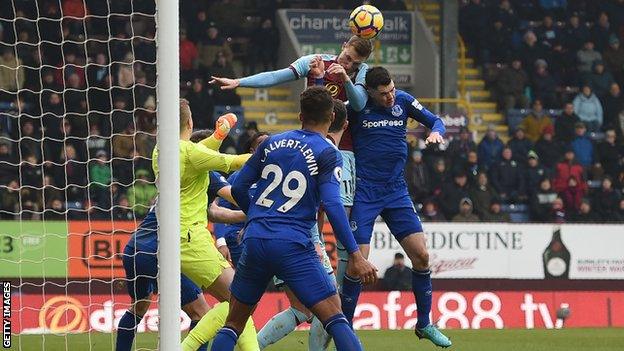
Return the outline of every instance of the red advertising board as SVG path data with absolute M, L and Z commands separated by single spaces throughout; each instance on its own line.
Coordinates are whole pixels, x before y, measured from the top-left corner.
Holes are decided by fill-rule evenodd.
M 567 291 L 545 292 L 519 291 L 446 292 L 434 292 L 432 318 L 443 328 L 479 329 L 484 328 L 548 328 L 575 327 L 624 327 L 624 292 L 618 291 L 595 292 L 589 291 Z M 55 296 L 23 295 L 13 299 L 12 312 L 13 331 L 19 333 L 34 333 L 95 331 L 112 332 L 128 306 L 129 298 L 124 295 L 97 295 Z M 354 327 L 358 329 L 412 329 L 416 322 L 416 306 L 411 292 L 364 292 L 361 296 L 354 321 Z M 259 329 L 274 315 L 290 305 L 283 293 L 266 293 L 254 315 L 255 324 Z M 149 310 L 139 328 L 139 332 L 157 330 L 157 304 L 153 304 L 154 309 Z M 569 308 L 570 316 L 564 321 L 557 318 L 557 310 L 563 306 Z M 190 320 L 183 315 L 183 328 L 188 328 Z

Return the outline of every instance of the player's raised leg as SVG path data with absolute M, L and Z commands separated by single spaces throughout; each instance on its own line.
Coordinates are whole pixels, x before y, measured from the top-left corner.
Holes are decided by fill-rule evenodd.
M 290 307 L 272 317 L 258 333 L 258 342 L 261 350 L 279 341 L 295 330 L 297 326 L 311 319 L 312 314 L 306 307 L 301 304 L 288 287 L 284 287 L 284 290 L 290 302 Z

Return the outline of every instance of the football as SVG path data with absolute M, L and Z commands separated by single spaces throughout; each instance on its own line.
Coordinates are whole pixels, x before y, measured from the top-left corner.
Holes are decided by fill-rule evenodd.
M 384 21 L 382 13 L 375 7 L 371 5 L 362 5 L 353 10 L 351 14 L 350 13 L 349 24 L 350 28 L 353 34 L 366 39 L 371 39 L 377 36 L 383 28 Z

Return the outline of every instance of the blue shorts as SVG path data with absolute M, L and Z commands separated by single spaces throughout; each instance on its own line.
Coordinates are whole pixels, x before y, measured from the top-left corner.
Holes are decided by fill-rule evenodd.
M 134 247 L 127 245 L 124 250 L 124 254 L 122 258 L 123 263 L 126 274 L 126 283 L 129 296 L 135 301 L 149 298 L 150 294 L 157 292 L 157 283 L 158 265 L 157 254 L 152 252 L 137 251 Z M 187 277 L 181 274 L 181 307 L 196 300 L 201 292 L 201 289 Z
M 407 236 L 414 233 L 418 233 L 423 231 L 421 222 L 411 199 L 405 182 L 401 180 L 394 183 L 381 186 L 364 184 L 359 180 L 356 188 L 354 205 L 351 210 L 350 219 L 351 228 L 358 244 L 370 244 L 373 229 L 376 217 L 380 215 L 384 220 L 388 226 L 391 232 L 399 242 Z
M 252 238 L 245 239 L 243 252 L 240 258 L 230 290 L 234 297 L 241 302 L 250 305 L 254 305 L 259 301 L 272 277 L 276 276 L 284 281 L 302 303 L 309 308 L 337 293 L 336 288 L 320 261 L 311 241 L 305 244 L 283 240 Z
M 229 250 L 234 268 L 236 268 L 244 247 L 243 243 L 239 243 L 238 239 L 238 235 L 234 236 L 230 235 L 226 235 L 225 237 L 227 246 Z

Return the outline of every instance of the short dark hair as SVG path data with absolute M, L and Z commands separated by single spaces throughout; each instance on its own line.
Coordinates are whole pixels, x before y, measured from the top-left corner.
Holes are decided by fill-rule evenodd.
M 334 106 L 333 98 L 328 90 L 322 86 L 313 86 L 304 90 L 300 95 L 300 109 L 302 116 L 303 123 L 317 125 L 326 123 L 331 121 L 331 118 Z
M 402 253 L 398 252 L 396 252 L 394 258 L 397 259 L 404 259 L 404 255 Z
M 257 149 L 259 145 L 258 140 L 260 137 L 265 136 L 270 136 L 270 134 L 266 132 L 257 132 L 245 143 L 245 147 L 244 152 L 248 152 L 251 153 L 253 149 Z
M 362 38 L 354 35 L 347 41 L 346 46 L 352 46 L 355 50 L 357 54 L 367 60 L 371 54 L 373 50 L 373 46 L 371 40 Z
M 195 131 L 191 134 L 190 140 L 191 142 L 196 143 L 197 143 L 207 138 L 211 135 L 212 135 L 214 131 L 210 129 L 203 129 Z
M 380 66 L 370 68 L 367 72 L 365 80 L 367 88 L 375 89 L 380 86 L 385 85 L 389 85 L 392 79 L 388 70 Z
M 334 120 L 329 128 L 329 132 L 334 133 L 341 131 L 344 125 L 347 118 L 347 112 L 345 103 L 342 101 L 334 98 L 334 105 L 333 109 L 335 116 Z

